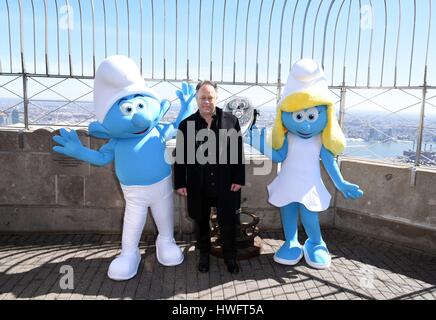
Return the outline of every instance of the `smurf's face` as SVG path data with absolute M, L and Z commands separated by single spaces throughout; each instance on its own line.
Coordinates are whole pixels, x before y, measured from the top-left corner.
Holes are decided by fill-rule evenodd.
M 301 111 L 295 112 L 282 112 L 282 120 L 283 124 L 288 131 L 304 139 L 308 139 L 321 133 L 325 127 L 327 123 L 327 106 L 318 106 L 306 109 Z
M 157 100 L 151 97 L 139 94 L 127 96 L 117 101 L 111 108 L 104 120 L 103 125 L 108 131 L 112 137 L 121 138 L 133 138 L 147 135 L 156 125 L 160 121 L 161 115 L 161 105 Z

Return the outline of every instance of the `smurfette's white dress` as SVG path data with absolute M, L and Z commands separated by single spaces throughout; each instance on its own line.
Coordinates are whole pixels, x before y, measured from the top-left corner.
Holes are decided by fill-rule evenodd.
M 304 139 L 294 134 L 288 133 L 287 135 L 288 151 L 286 159 L 282 164 L 281 169 L 276 178 L 268 185 L 269 201 L 272 205 L 279 207 L 285 206 L 293 202 L 297 202 L 302 204 L 309 210 L 315 212 L 325 211 L 329 206 L 331 196 L 325 186 L 321 178 L 320 159 L 320 153 L 322 145 L 321 134 L 308 139 Z

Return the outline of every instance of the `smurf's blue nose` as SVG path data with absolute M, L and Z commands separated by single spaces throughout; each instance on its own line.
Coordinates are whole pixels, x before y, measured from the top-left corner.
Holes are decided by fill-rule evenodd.
M 135 127 L 140 128 L 148 128 L 150 125 L 152 121 L 146 117 L 148 116 L 142 112 L 137 112 L 133 115 L 132 120 L 132 122 Z
M 313 127 L 309 124 L 305 124 L 304 128 L 307 132 L 311 132 L 312 128 Z

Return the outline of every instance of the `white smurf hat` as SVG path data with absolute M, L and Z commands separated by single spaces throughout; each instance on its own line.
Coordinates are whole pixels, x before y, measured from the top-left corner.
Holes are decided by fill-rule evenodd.
M 282 96 L 278 104 L 280 106 L 287 96 L 291 96 L 296 93 L 307 93 L 313 96 L 323 96 L 325 100 L 331 98 L 326 77 L 324 72 L 320 65 L 315 61 L 311 59 L 306 58 L 298 61 L 293 65 L 289 74 L 286 85 L 285 85 Z
M 277 150 L 283 146 L 285 135 L 287 131 L 282 122 L 282 112 L 295 112 L 321 105 L 327 106 L 327 123 L 322 133 L 322 137 L 323 145 L 334 154 L 337 155 L 341 153 L 345 147 L 345 138 L 337 120 L 335 114 L 333 97 L 328 88 L 327 80 L 324 72 L 318 63 L 311 59 L 302 59 L 294 64 L 290 73 L 281 98 L 278 104 L 277 113 L 272 132 L 271 141 L 273 148 Z
M 141 75 L 139 69 L 134 61 L 126 56 L 118 55 L 114 55 L 101 62 L 96 72 L 94 82 L 94 107 L 97 120 L 101 123 L 103 123 L 105 116 L 115 102 L 123 97 L 134 94 L 144 94 L 160 101 L 160 97 L 150 88 L 146 85 L 145 81 Z

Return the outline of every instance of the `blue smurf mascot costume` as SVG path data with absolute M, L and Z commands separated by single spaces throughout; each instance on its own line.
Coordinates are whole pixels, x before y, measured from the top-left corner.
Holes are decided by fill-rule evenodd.
M 173 235 L 173 193 L 170 164 L 165 161 L 165 143 L 175 132 L 180 121 L 192 113 L 195 93 L 192 86 L 182 83 L 182 90 L 176 91 L 181 103 L 181 110 L 174 124 L 158 124 L 171 105 L 167 100 L 161 100 L 157 93 L 147 86 L 135 62 L 128 57 L 117 55 L 108 58 L 101 63 L 95 75 L 94 88 L 94 104 L 97 121 L 90 124 L 89 129 L 90 136 L 111 139 L 97 151 L 86 148 L 81 143 L 75 131 L 60 130 L 60 134 L 53 139 L 60 145 L 53 148 L 57 152 L 98 166 L 102 166 L 114 161 L 116 174 L 120 182 L 126 203 L 123 226 L 121 254 L 110 263 L 108 277 L 114 280 L 128 280 L 136 275 L 141 257 L 138 245 L 146 220 L 148 207 L 150 207 L 158 230 L 156 245 L 156 255 L 159 262 L 166 266 L 174 266 L 182 263 L 184 257 L 180 248 L 176 245 Z
M 271 135 L 268 140 L 273 149 L 265 144 L 265 130 L 261 131 L 260 138 L 257 130 L 253 131 L 257 144 L 251 144 L 263 153 L 270 155 L 273 161 L 282 163 L 281 169 L 276 178 L 268 186 L 269 202 L 280 209 L 285 238 L 285 242 L 273 257 L 276 262 L 287 265 L 296 265 L 304 255 L 305 260 L 309 266 L 319 269 L 329 268 L 331 260 L 326 244 L 322 238 L 318 217 L 318 213 L 328 209 L 331 197 L 321 178 L 320 159 L 337 189 L 342 192 L 345 198 L 356 199 L 364 195 L 359 187 L 344 180 L 338 167 L 335 156 L 341 153 L 345 146 L 345 138 L 336 118 L 333 101 L 330 94 L 324 72 L 317 62 L 309 59 L 302 59 L 293 66 L 277 108 L 277 113 Z M 308 237 L 303 246 L 299 243 L 297 233 L 299 211 L 303 226 Z

